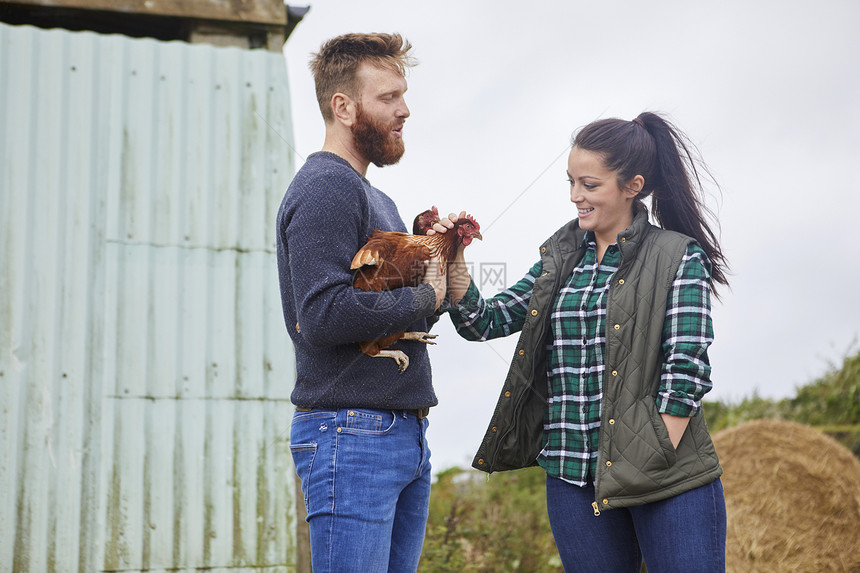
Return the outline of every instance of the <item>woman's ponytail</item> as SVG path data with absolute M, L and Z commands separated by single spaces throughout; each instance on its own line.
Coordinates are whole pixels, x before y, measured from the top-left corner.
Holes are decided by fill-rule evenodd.
M 709 217 L 718 226 L 718 222 L 712 211 L 705 205 L 703 188 L 699 174 L 700 169 L 713 179 L 699 158 L 697 148 L 681 131 L 659 115 L 649 112 L 643 112 L 637 118 L 655 141 L 655 185 L 652 197 L 652 213 L 663 228 L 673 230 L 694 238 L 705 252 L 712 264 L 712 282 L 727 285 L 726 270 L 726 260 L 719 245 L 718 238 L 708 222 Z

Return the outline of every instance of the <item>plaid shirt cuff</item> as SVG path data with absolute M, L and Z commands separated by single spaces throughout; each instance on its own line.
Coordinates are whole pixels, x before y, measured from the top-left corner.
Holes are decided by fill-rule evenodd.
M 671 394 L 662 394 L 657 397 L 657 408 L 659 413 L 680 417 L 691 417 L 696 415 L 702 406 L 700 400 L 692 400 L 689 396 L 677 393 Z

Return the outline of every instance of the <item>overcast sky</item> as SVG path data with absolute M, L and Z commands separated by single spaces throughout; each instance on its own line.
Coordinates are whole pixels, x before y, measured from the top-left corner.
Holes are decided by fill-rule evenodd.
M 368 170 L 369 181 L 394 198 L 405 221 L 434 204 L 444 213 L 466 209 L 481 223 L 484 241 L 475 241 L 466 252 L 486 297 L 500 290 L 494 274 L 503 269 L 505 286 L 515 283 L 538 259 L 537 247 L 559 227 L 575 216 L 565 172 L 570 135 L 579 127 L 604 116 L 631 119 L 644 110 L 662 112 L 683 129 L 698 148 L 722 190 L 711 187 L 709 205 L 718 213 L 723 249 L 731 264 L 731 287 L 713 307 L 715 342 L 710 351 L 714 389 L 706 398 L 736 400 L 747 396 L 788 397 L 860 347 L 860 247 L 856 238 L 860 208 L 857 168 L 860 158 L 860 4 L 856 0 L 683 2 L 549 1 L 530 3 L 509 1 L 435 2 L 316 0 L 285 46 L 291 92 L 297 167 L 323 144 L 324 129 L 306 62 L 327 38 L 347 32 L 400 32 L 412 42 L 420 64 L 409 72 L 406 101 L 412 113 L 405 126 L 406 155 L 397 166 Z M 439 406 L 431 411 L 430 442 L 434 470 L 468 465 L 484 433 L 506 373 L 516 337 L 484 344 L 461 340 L 446 318 L 436 329 L 438 345 L 430 349 Z

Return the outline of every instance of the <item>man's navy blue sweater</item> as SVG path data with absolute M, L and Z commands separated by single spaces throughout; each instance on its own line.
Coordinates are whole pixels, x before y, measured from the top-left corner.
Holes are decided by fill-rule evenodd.
M 372 358 L 360 352 L 357 343 L 402 331 L 427 331 L 429 318 L 435 314 L 435 292 L 429 284 L 383 292 L 366 292 L 353 288 L 354 273 L 350 269 L 351 259 L 375 229 L 406 232 L 406 228 L 393 201 L 352 168 L 346 160 L 325 151 L 310 155 L 289 186 L 277 215 L 277 256 L 282 303 L 286 326 L 295 346 L 297 378 L 291 400 L 296 406 L 335 408 L 413 409 L 437 405 L 437 400 L 431 381 L 431 371 L 426 343 L 401 340 L 390 348 L 405 351 L 410 361 L 408 369 L 401 375 L 393 358 Z

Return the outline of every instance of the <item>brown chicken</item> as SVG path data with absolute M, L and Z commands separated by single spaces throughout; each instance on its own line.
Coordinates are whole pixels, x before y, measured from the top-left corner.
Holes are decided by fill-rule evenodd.
M 355 255 L 350 268 L 356 270 L 353 287 L 368 291 L 381 291 L 410 286 L 418 286 L 424 278 L 427 260 L 438 255 L 443 275 L 447 266 L 447 261 L 454 258 L 460 245 L 468 246 L 474 238 L 482 239 L 479 224 L 468 214 L 465 219 L 458 220 L 448 232 L 429 236 L 375 230 L 368 241 Z M 401 373 L 405 371 L 409 364 L 408 356 L 400 350 L 386 350 L 389 346 L 402 339 L 434 344 L 433 339 L 437 336 L 424 332 L 400 332 L 382 338 L 359 343 L 360 351 L 372 357 L 389 357 L 395 360 Z M 434 214 L 438 221 L 438 212 L 435 207 L 416 217 L 414 227 L 418 229 L 420 220 L 429 222 L 424 230 L 428 229 L 434 221 L 427 218 Z

